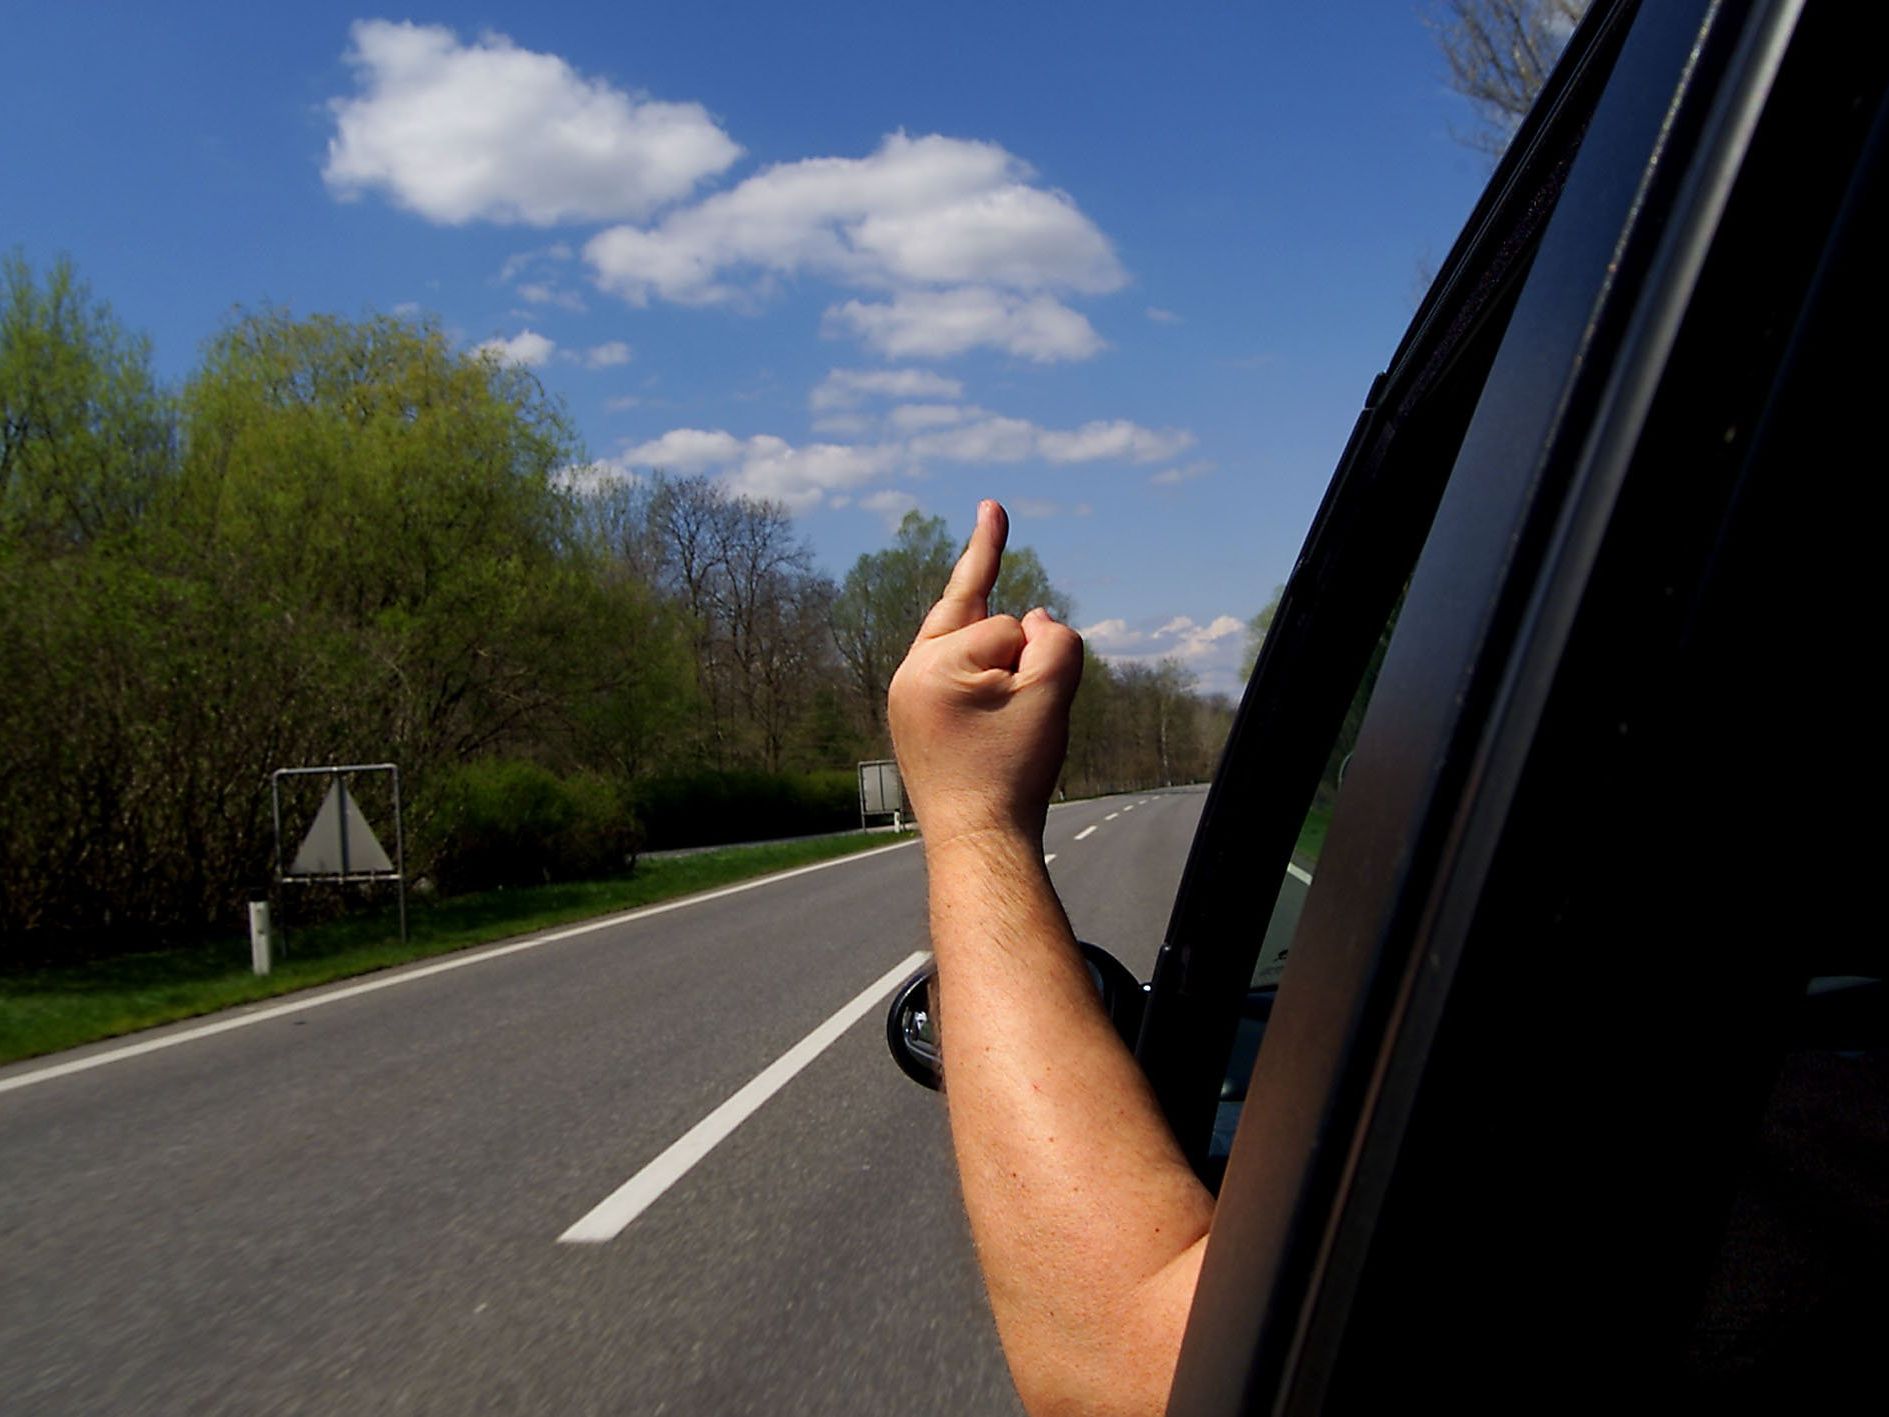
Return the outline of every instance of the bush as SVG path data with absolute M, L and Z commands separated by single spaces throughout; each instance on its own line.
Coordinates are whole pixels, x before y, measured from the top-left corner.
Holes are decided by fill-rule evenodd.
M 635 808 L 651 846 L 664 848 L 711 845 L 843 831 L 859 826 L 857 776 L 848 769 L 795 774 L 773 774 L 756 771 L 702 772 L 668 775 L 643 781 L 635 789 Z
M 621 786 L 600 777 L 579 774 L 563 778 L 531 762 L 490 758 L 449 769 L 433 786 L 426 814 L 432 873 L 442 893 L 451 894 L 497 887 L 616 876 L 633 867 L 642 834 Z

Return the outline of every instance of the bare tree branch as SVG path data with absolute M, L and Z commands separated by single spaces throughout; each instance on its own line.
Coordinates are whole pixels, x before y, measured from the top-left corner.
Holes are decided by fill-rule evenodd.
M 1467 145 L 1496 157 L 1502 152 L 1542 88 L 1569 35 L 1588 8 L 1589 0 L 1442 0 L 1428 22 L 1444 55 L 1450 88 L 1471 102 L 1477 126 L 1456 136 Z

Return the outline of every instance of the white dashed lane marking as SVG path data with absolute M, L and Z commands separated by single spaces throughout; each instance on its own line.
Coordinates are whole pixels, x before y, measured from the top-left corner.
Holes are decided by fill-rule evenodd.
M 1045 855 L 1044 860 L 1045 864 L 1048 864 L 1054 861 L 1057 857 L 1056 853 L 1049 853 Z
M 877 979 L 714 1110 L 557 1238 L 562 1243 L 600 1243 L 613 1239 L 786 1084 L 872 1009 L 926 958 L 929 951 L 914 952 Z
M 1113 812 L 1105 816 L 1104 821 L 1112 821 L 1117 819 L 1121 815 L 1120 812 Z
M 1074 841 L 1082 841 L 1091 835 L 1098 829 L 1096 825 L 1091 825 L 1075 835 Z

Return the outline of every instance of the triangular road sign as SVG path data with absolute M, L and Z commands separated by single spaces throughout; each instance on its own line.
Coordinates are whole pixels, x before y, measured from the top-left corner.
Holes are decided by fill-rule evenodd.
M 393 874 L 393 865 L 339 778 L 335 779 L 288 871 L 288 876 L 339 876 L 369 874 Z

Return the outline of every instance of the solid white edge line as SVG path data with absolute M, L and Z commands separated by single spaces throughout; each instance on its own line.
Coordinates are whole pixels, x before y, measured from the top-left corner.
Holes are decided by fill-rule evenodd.
M 558 1243 L 603 1243 L 615 1238 L 797 1074 L 821 1054 L 930 956 L 928 951 L 915 951 L 871 984 L 722 1103 L 559 1236 Z
M 0 1079 L 1 1093 L 345 1000 L 575 937 L 725 897 L 853 861 L 862 860 L 913 845 L 914 839 L 756 878 L 752 880 L 592 920 L 513 943 L 461 952 L 438 962 L 263 1009 Z
M 1074 835 L 1073 841 L 1082 841 L 1092 834 L 1098 829 L 1096 825 L 1092 825 Z
M 1287 863 L 1287 872 L 1294 878 L 1310 887 L 1313 879 L 1311 875 L 1295 864 Z

